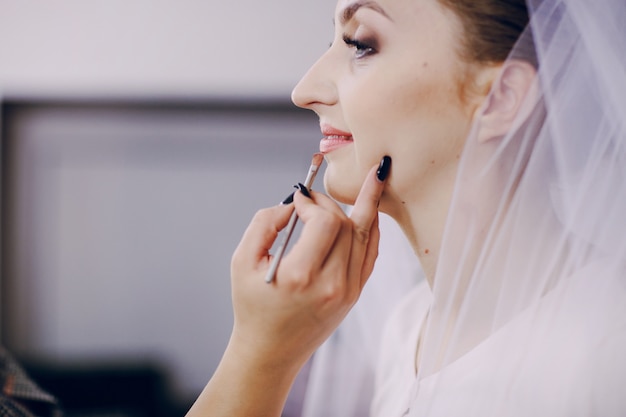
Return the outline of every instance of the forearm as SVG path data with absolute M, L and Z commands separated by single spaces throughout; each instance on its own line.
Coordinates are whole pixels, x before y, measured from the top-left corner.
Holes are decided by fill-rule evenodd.
M 300 367 L 283 363 L 279 360 L 271 361 L 261 357 L 257 358 L 250 358 L 240 352 L 235 348 L 229 345 L 215 373 L 187 415 L 187 417 L 240 417 L 276 417 L 280 416 L 291 386 Z

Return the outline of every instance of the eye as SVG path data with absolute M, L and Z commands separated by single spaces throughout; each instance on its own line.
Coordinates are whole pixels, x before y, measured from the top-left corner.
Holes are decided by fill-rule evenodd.
M 351 38 L 347 35 L 344 35 L 343 38 L 344 43 L 350 48 L 355 49 L 355 58 L 358 59 L 364 58 L 371 55 L 375 54 L 377 52 L 373 46 L 368 42 L 355 39 Z

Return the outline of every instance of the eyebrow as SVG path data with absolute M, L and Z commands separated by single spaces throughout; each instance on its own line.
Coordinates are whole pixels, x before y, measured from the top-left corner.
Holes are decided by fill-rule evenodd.
M 377 2 L 369 0 L 360 0 L 351 4 L 345 8 L 341 14 L 340 21 L 342 25 L 346 25 L 353 17 L 357 11 L 361 8 L 367 8 L 376 11 L 390 20 L 392 19 L 389 16 L 381 6 Z

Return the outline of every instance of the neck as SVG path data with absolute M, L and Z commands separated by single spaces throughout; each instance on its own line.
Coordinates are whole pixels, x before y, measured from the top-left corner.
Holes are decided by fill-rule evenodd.
M 419 260 L 427 281 L 432 288 L 436 271 L 444 231 L 456 175 L 457 166 L 455 165 L 441 175 L 440 181 L 432 181 L 430 186 L 422 188 L 416 194 L 398 192 L 390 187 L 385 193 L 380 206 L 381 210 L 392 217 L 399 225 L 403 231 Z

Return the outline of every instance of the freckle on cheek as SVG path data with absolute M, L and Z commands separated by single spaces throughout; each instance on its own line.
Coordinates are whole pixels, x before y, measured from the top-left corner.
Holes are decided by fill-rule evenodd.
M 423 252 L 427 255 L 431 252 L 429 251 L 431 250 L 427 249 Z

